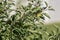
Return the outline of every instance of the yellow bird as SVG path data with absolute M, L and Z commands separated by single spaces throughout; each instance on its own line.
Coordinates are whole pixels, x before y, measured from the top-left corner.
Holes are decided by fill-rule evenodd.
M 42 16 L 41 12 L 40 12 L 35 15 L 38 17 Z

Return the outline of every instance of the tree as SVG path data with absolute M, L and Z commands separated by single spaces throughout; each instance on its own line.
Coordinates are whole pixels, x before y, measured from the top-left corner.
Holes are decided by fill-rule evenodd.
M 49 18 L 51 17 L 46 13 L 45 13 L 42 11 L 49 10 L 55 10 L 51 8 L 51 5 L 50 7 L 46 1 L 38 0 L 28 0 L 29 2 L 27 6 L 20 5 L 19 8 L 18 6 L 16 10 L 12 9 L 10 9 L 11 5 L 15 5 L 14 6 L 16 5 L 14 3 L 9 1 L 8 3 L 7 0 L 3 1 L 1 1 L 0 4 L 0 40 L 48 40 L 49 36 L 48 38 L 49 33 L 45 31 L 47 30 L 45 29 L 44 28 L 44 24 L 45 16 Z M 16 14 L 9 17 L 10 12 L 11 12 L 14 11 L 16 12 Z M 43 1 L 46 6 L 44 7 L 40 6 L 43 5 L 42 3 Z M 44 36 L 45 34 L 46 36 L 47 37 Z

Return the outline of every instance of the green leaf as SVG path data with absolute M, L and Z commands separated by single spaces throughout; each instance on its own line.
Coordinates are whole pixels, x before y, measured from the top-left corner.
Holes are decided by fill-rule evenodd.
M 43 15 L 44 15 L 50 19 L 50 17 L 47 13 L 43 13 Z
M 2 36 L 0 36 L 0 40 L 2 40 Z
M 49 6 L 48 9 L 49 10 L 55 11 L 54 7 L 53 9 L 52 6 Z
M 46 7 L 48 7 L 48 4 L 45 0 Z

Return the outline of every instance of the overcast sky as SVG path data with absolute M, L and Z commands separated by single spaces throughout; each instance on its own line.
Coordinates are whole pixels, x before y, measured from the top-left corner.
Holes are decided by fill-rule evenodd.
M 46 22 L 53 22 L 60 21 L 60 0 L 49 0 L 49 4 L 52 5 L 55 10 L 56 11 L 50 11 L 49 14 L 51 17 L 51 19 L 46 19 Z

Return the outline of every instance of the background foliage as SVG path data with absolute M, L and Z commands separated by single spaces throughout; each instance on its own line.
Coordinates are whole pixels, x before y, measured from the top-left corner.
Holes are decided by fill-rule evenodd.
M 5 0 L 6 1 L 2 0 L 0 3 L 0 40 L 60 40 L 60 31 L 58 27 L 59 26 L 54 25 L 53 28 L 55 27 L 57 29 L 55 30 L 56 29 L 52 30 L 51 29 L 49 30 L 47 29 L 51 27 L 45 27 L 44 24 L 45 16 L 49 18 L 51 17 L 46 13 L 42 11 L 51 10 L 55 10 L 51 8 L 51 5 L 50 7 L 46 1 L 45 0 L 44 2 L 46 6 L 47 7 L 40 7 L 44 4 L 41 3 L 44 1 L 41 0 L 28 0 L 29 2 L 27 6 L 20 5 L 19 8 L 18 6 L 16 10 L 12 9 L 10 9 L 11 5 L 12 5 L 16 6 L 15 5 L 13 2 Z M 10 17 L 10 12 L 11 12 L 14 11 L 17 13 L 15 14 L 11 16 Z

